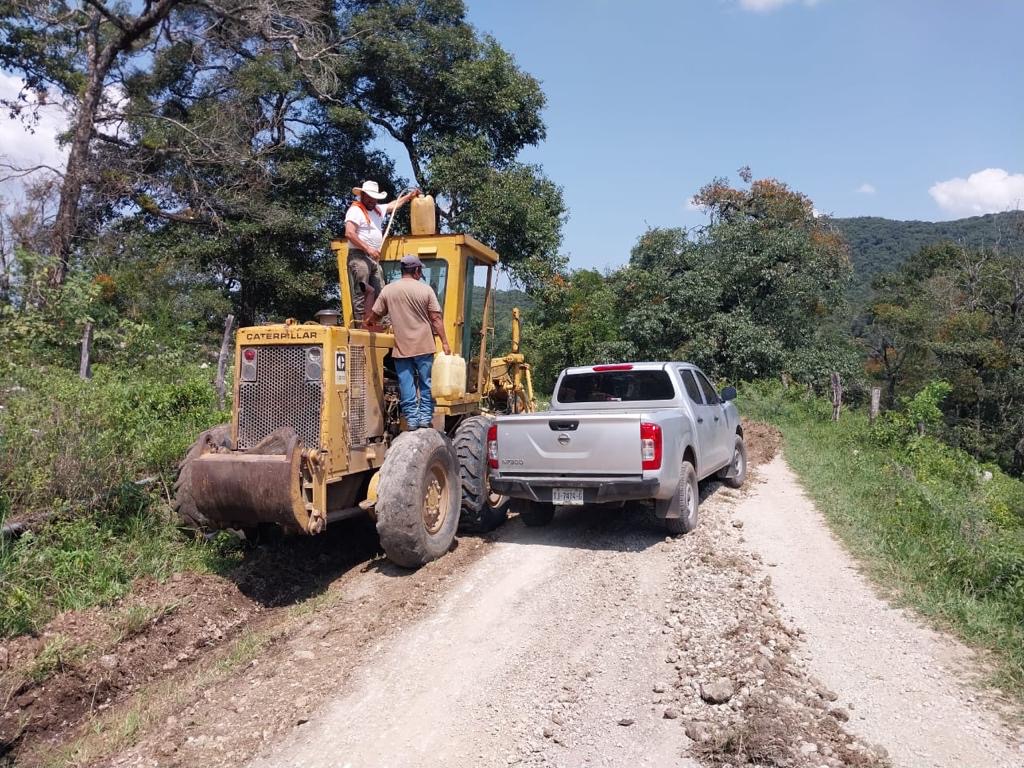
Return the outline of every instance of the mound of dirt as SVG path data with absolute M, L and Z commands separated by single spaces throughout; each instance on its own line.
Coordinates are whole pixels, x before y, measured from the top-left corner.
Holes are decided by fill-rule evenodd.
M 89 714 L 107 708 L 131 695 L 140 686 L 190 663 L 206 650 L 232 637 L 262 606 L 241 593 L 234 583 L 218 576 L 179 572 L 164 583 L 140 579 L 127 597 L 110 607 L 67 612 L 56 617 L 37 636 L 22 636 L 0 643 L 0 757 L 17 754 L 29 741 L 34 745 L 55 744 Z
M 770 462 L 780 450 L 782 439 L 781 434 L 777 428 L 764 422 L 744 420 L 743 425 L 744 437 L 748 454 L 748 463 L 753 466 Z
M 801 630 L 782 621 L 770 576 L 760 568 L 760 557 L 743 546 L 743 537 L 728 512 L 735 494 L 722 493 L 718 504 L 707 504 L 700 527 L 685 539 L 690 546 L 676 566 L 676 583 L 680 585 L 666 620 L 674 629 L 675 650 L 666 659 L 677 671 L 678 680 L 661 700 L 672 707 L 691 742 L 691 751 L 707 764 L 726 766 L 786 766 L 792 768 L 810 768 L 850 766 L 880 768 L 891 765 L 884 751 L 855 737 L 842 726 L 851 717 L 832 692 L 810 674 L 795 653 L 802 644 Z M 748 424 L 748 442 L 764 456 L 765 447 L 778 448 L 778 433 L 771 426 Z

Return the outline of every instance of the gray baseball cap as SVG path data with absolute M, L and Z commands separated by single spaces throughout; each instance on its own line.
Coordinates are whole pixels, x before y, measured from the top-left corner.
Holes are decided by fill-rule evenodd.
M 415 254 L 406 254 L 400 259 L 402 267 L 407 268 L 419 267 L 421 268 L 424 266 L 421 260 Z

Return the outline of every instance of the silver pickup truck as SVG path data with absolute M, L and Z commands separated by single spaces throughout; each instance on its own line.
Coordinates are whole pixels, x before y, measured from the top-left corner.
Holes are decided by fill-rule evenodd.
M 747 461 L 742 426 L 734 403 L 736 388 L 728 386 L 719 394 L 699 368 L 685 362 L 645 362 L 574 367 L 562 371 L 555 386 L 550 411 L 499 417 L 490 428 L 487 445 L 491 490 L 512 498 L 512 507 L 530 527 L 550 524 L 556 506 L 650 500 L 670 534 L 687 533 L 697 526 L 699 497 L 698 481 L 715 474 L 732 488 L 741 486 L 746 477 Z

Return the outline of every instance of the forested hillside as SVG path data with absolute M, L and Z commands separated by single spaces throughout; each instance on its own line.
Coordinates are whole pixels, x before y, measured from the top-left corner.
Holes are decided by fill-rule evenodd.
M 849 244 L 855 286 L 868 286 L 876 275 L 899 268 L 916 252 L 926 246 L 943 242 L 948 242 L 971 248 L 984 248 L 998 246 L 1007 250 L 1024 251 L 1024 214 L 1020 210 L 949 221 L 930 222 L 922 221 L 901 221 L 877 217 L 834 218 L 830 220 Z

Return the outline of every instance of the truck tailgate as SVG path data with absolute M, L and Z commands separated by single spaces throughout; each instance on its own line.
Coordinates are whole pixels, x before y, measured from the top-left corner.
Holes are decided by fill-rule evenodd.
M 497 433 L 499 472 L 504 476 L 533 475 L 553 476 L 564 475 L 595 476 L 642 476 L 640 445 L 640 416 L 635 414 L 557 414 L 543 413 L 499 418 Z

